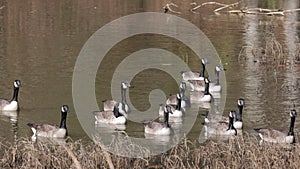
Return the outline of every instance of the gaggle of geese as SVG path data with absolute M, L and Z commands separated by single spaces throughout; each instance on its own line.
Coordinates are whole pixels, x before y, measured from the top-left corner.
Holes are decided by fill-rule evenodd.
M 198 102 L 210 103 L 213 98 L 211 93 L 220 93 L 222 90 L 219 80 L 219 72 L 225 70 L 222 66 L 218 65 L 215 68 L 215 80 L 212 84 L 208 77 L 204 77 L 205 67 L 207 63 L 207 59 L 203 58 L 201 61 L 201 68 L 200 72 L 186 71 L 181 73 L 182 77 L 182 81 L 179 87 L 180 92 L 170 95 L 167 99 L 165 104 L 160 104 L 158 111 L 158 116 L 163 118 L 163 122 L 157 122 L 153 120 L 146 120 L 141 123 L 144 125 L 144 133 L 148 135 L 170 135 L 174 133 L 169 121 L 171 118 L 171 122 L 181 121 L 185 114 L 186 107 L 190 107 L 191 103 Z M 204 127 L 206 135 L 223 136 L 233 136 L 238 134 L 243 129 L 243 122 L 242 117 L 245 100 L 240 98 L 237 103 L 237 112 L 233 110 L 229 112 L 229 116 L 224 116 L 213 114 L 209 114 L 201 115 L 200 117 L 204 118 Z M 121 82 L 121 101 L 113 100 L 107 100 L 103 101 L 104 110 L 91 112 L 95 117 L 95 125 L 126 125 L 127 120 L 130 109 L 126 101 L 126 90 L 133 87 L 129 82 Z M 67 136 L 66 118 L 70 108 L 66 105 L 61 106 L 61 118 L 60 125 L 29 123 L 27 124 L 31 129 L 33 133 L 32 139 L 34 140 L 38 137 L 59 138 L 63 138 Z M 265 129 L 259 128 L 253 129 L 259 133 L 260 141 L 265 141 L 275 143 L 295 143 L 294 128 L 295 119 L 297 114 L 294 108 L 290 113 L 291 120 L 289 130 L 287 134 L 273 129 Z M 21 84 L 21 80 L 15 80 L 13 84 L 13 95 L 12 100 L 0 99 L 0 111 L 5 115 L 9 116 L 9 112 L 13 113 L 19 110 L 18 95 Z M 187 83 L 191 85 L 190 98 L 188 98 L 185 94 L 187 87 Z
M 182 81 L 179 86 L 179 93 L 171 94 L 167 99 L 165 104 L 160 104 L 158 114 L 162 122 L 160 123 L 153 120 L 146 120 L 142 122 L 144 125 L 144 133 L 148 135 L 150 134 L 155 135 L 171 135 L 173 132 L 172 125 L 169 124 L 169 121 L 173 122 L 178 121 L 182 122 L 182 118 L 185 114 L 186 107 L 190 107 L 192 102 L 193 103 L 197 102 L 210 103 L 213 98 L 211 93 L 220 93 L 222 89 L 219 78 L 219 72 L 225 70 L 222 66 L 218 65 L 215 68 L 215 79 L 213 83 L 208 77 L 204 77 L 206 64 L 208 63 L 208 59 L 204 58 L 201 61 L 201 67 L 200 72 L 186 71 L 180 72 L 182 76 Z M 243 98 L 239 98 L 237 102 L 237 111 L 231 110 L 228 116 L 224 116 L 213 114 L 199 116 L 204 118 L 204 129 L 208 135 L 219 136 L 227 136 L 236 135 L 242 132 L 243 125 L 243 121 L 242 117 L 245 101 Z M 114 105 L 114 109 L 107 110 L 105 109 L 101 112 L 92 112 L 95 115 L 96 123 L 119 124 L 126 124 L 128 110 L 124 110 L 125 106 L 120 106 L 118 101 L 111 102 L 110 108 Z M 274 142 L 278 137 L 283 137 L 284 133 L 280 136 L 279 132 L 272 129 L 254 129 L 259 132 L 259 135 L 262 140 Z M 127 82 L 122 82 L 121 87 L 122 104 L 127 106 L 125 93 L 127 88 L 131 85 Z M 290 138 L 293 133 L 293 129 L 294 121 L 291 121 L 291 125 L 289 133 L 284 142 L 290 143 Z M 191 88 L 189 99 L 185 94 L 186 88 L 188 83 Z M 293 119 L 296 115 L 296 111 L 293 109 Z M 107 107 L 107 101 L 104 102 L 104 107 Z M 267 137 L 273 137 L 276 139 L 271 139 Z

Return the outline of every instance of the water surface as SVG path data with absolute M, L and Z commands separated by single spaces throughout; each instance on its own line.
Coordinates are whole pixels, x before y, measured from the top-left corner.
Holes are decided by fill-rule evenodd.
M 67 122 L 69 134 L 73 139 L 87 138 L 78 121 L 73 107 L 72 96 L 72 74 L 75 63 L 81 49 L 89 37 L 97 30 L 110 21 L 129 14 L 148 11 L 155 12 L 163 12 L 162 8 L 167 2 L 157 0 L 153 1 L 134 0 L 129 2 L 123 1 L 89 1 L 27 1 L 21 2 L 9 1 L 1 2 L 0 17 L 0 93 L 2 98 L 10 98 L 12 94 L 12 84 L 14 79 L 20 79 L 22 83 L 19 96 L 20 110 L 16 123 L 14 119 L 1 115 L 0 128 L 0 136 L 10 139 L 24 136 L 28 137 L 32 134 L 26 124 L 32 122 L 59 124 L 60 116 L 60 108 L 62 104 L 68 104 L 71 108 Z M 188 20 L 200 28 L 207 36 L 215 47 L 226 70 L 227 89 L 226 104 L 224 114 L 228 114 L 229 110 L 236 109 L 237 99 L 241 97 L 245 99 L 246 105 L 244 113 L 244 131 L 251 131 L 255 127 L 273 127 L 286 132 L 289 124 L 288 111 L 292 108 L 294 103 L 297 109 L 299 105 L 299 86 L 298 82 L 300 70 L 298 64 L 295 64 L 295 56 L 299 53 L 298 48 L 299 20 L 298 13 L 291 13 L 284 16 L 242 15 L 216 14 L 212 12 L 214 6 L 202 7 L 197 14 L 188 11 L 191 7 L 190 1 L 173 2 L 180 6 L 173 9 L 181 12 L 181 14 L 173 14 Z M 129 55 L 138 50 L 148 48 L 156 48 L 167 49 L 186 61 L 192 70 L 199 70 L 200 63 L 198 57 L 187 47 L 174 39 L 159 35 L 146 34 L 128 38 L 115 45 L 106 55 L 97 73 L 96 84 L 96 94 L 99 107 L 102 108 L 102 100 L 111 98 L 110 85 L 112 75 L 120 62 Z M 148 97 L 151 90 L 159 88 L 167 94 L 178 92 L 178 87 L 173 79 L 167 74 L 157 70 L 150 69 L 139 73 L 131 83 L 136 87 L 129 90 L 130 100 L 137 109 L 144 111 L 149 108 Z M 261 54 L 260 50 L 264 48 L 270 38 L 274 38 L 282 45 L 284 62 L 276 67 L 266 64 L 259 59 L 258 55 L 254 56 L 252 52 Z M 291 1 L 245 1 L 242 6 L 254 7 L 291 9 L 299 7 L 299 1 L 293 0 Z M 129 122 L 126 128 L 127 135 L 137 137 L 143 137 L 143 127 L 140 123 Z M 197 118 L 194 126 L 188 136 L 193 139 L 197 139 L 202 128 L 201 119 Z M 205 109 L 191 110 L 191 113 L 206 113 Z M 296 119 L 295 131 L 299 130 L 300 124 Z M 245 51 L 243 57 L 238 57 L 243 47 Z

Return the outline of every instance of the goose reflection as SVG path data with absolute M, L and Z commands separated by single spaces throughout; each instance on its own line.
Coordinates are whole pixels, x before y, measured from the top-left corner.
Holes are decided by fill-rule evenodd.
M 170 135 L 154 135 L 152 134 L 144 133 L 146 139 L 151 140 L 155 142 L 155 145 L 168 145 L 169 143 L 171 138 Z
M 69 137 L 65 138 L 58 138 L 52 137 L 54 138 L 44 137 L 31 137 L 31 141 L 35 143 L 43 144 L 58 145 L 65 145 L 63 144 L 67 143 L 67 141 Z
M 102 123 L 98 123 L 96 124 L 95 125 L 95 130 L 108 133 L 119 131 L 123 131 L 126 130 L 126 125 L 122 124 L 110 124 Z
M 16 142 L 18 138 L 18 111 L 0 111 L 0 114 L 1 120 L 5 121 L 10 123 L 12 127 L 11 129 L 13 136 L 14 142 Z

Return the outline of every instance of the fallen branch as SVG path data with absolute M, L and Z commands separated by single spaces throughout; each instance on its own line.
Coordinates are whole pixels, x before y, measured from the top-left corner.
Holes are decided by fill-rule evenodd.
M 163 8 L 165 13 L 167 13 L 169 11 L 174 13 L 181 14 L 181 12 L 175 11 L 171 9 L 171 6 L 177 7 L 179 6 L 173 3 L 167 3 Z
M 232 10 L 227 11 L 228 13 L 233 14 L 238 14 L 240 13 L 245 14 L 262 15 L 277 15 L 284 16 L 286 12 L 284 10 L 272 9 L 255 8 L 250 8 L 248 9 Z M 300 12 L 300 9 L 299 10 Z
M 256 8 L 244 8 L 240 9 L 237 9 L 225 11 L 228 13 L 233 14 L 243 14 L 262 15 L 268 15 L 283 16 L 287 13 L 297 12 L 300 11 L 300 8 L 294 9 L 289 9 L 285 10 L 279 9 L 274 9 Z M 194 11 L 204 6 L 210 5 L 214 5 L 219 6 L 218 8 L 213 11 L 213 12 L 217 13 L 225 9 L 234 7 L 240 4 L 242 2 L 240 1 L 230 4 L 225 4 L 217 2 L 209 1 L 211 2 L 206 2 L 199 5 L 195 2 L 189 4 L 197 7 L 194 7 L 190 10 L 191 12 L 199 14 L 199 12 L 196 12 Z
M 300 11 L 300 8 L 296 8 L 298 9 L 294 9 L 284 10 L 284 13 L 289 13 L 296 12 Z
M 218 2 L 207 2 L 203 3 L 191 9 L 191 11 L 197 10 L 199 8 L 203 6 L 210 5 L 217 5 L 225 7 L 227 6 L 227 4 L 223 4 Z M 191 5 L 193 4 L 197 4 L 195 3 L 191 3 Z
M 241 1 L 231 4 L 218 8 L 213 11 L 215 12 L 219 12 L 221 10 L 228 8 L 230 8 L 237 5 L 241 3 Z

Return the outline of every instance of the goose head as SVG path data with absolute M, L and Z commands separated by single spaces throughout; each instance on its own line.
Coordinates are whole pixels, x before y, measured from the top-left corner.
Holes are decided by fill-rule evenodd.
M 202 64 L 204 65 L 208 64 L 208 59 L 206 58 L 202 58 L 201 61 Z
M 14 83 L 14 88 L 19 88 L 21 85 L 21 81 L 19 80 L 15 80 Z
M 215 68 L 216 73 L 217 72 L 224 71 L 225 70 L 223 66 L 219 65 L 218 64 Z
M 183 95 L 182 93 L 178 93 L 176 94 L 177 102 L 176 109 L 180 111 L 181 109 L 181 103 Z
M 182 96 L 183 97 L 184 97 L 186 89 L 186 83 L 185 82 L 181 82 L 180 87 L 180 93 Z
M 219 85 L 219 73 L 220 71 L 224 71 L 224 70 L 223 66 L 219 65 L 218 64 L 215 68 L 215 81 L 216 85 Z
M 235 118 L 236 114 L 237 113 L 233 110 L 232 109 L 229 113 L 229 119 L 231 119 Z
M 199 77 L 204 77 L 205 71 L 205 65 L 208 63 L 207 58 L 202 58 L 201 61 L 201 67 L 199 75 Z
M 291 121 L 290 122 L 290 126 L 288 134 L 288 136 L 294 136 L 294 127 L 295 119 L 297 115 L 297 113 L 295 109 L 292 109 L 290 112 Z M 293 137 L 293 143 L 295 143 L 295 137 Z
M 177 100 L 181 100 L 182 98 L 182 94 L 178 93 L 176 95 Z
M 69 109 L 68 105 L 63 105 L 61 108 L 61 119 L 60 128 L 66 128 L 64 129 L 68 128 L 66 126 L 66 121 L 67 113 L 69 110 Z
M 207 77 L 205 78 L 204 79 L 205 86 L 204 95 L 210 95 L 209 90 L 209 83 L 211 82 L 209 78 Z
M 245 104 L 245 102 L 243 98 L 239 98 L 238 101 L 238 106 L 244 106 Z
M 236 121 L 242 121 L 242 114 L 243 108 L 245 104 L 245 102 L 243 98 L 239 98 L 237 103 L 238 109 L 238 111 Z
M 19 80 L 15 80 L 13 86 L 14 84 L 14 89 L 13 98 L 11 99 L 11 103 L 13 101 L 18 102 L 18 98 L 19 88 L 21 85 L 21 81 Z
M 133 88 L 133 86 L 128 82 L 123 82 L 122 81 L 121 86 L 122 89 Z
M 185 82 L 181 82 L 180 87 L 181 90 L 185 91 L 186 89 L 186 83 Z
M 209 78 L 208 77 L 204 78 L 204 80 L 205 84 L 209 84 L 211 82 Z
M 290 117 L 296 117 L 297 115 L 297 113 L 295 109 L 292 109 L 290 112 Z
M 237 131 L 234 126 L 233 124 L 233 120 L 236 118 L 236 112 L 233 110 L 231 110 L 229 114 L 229 119 L 228 130 L 234 131 L 234 135 L 237 135 Z
M 69 109 L 68 105 L 63 105 L 61 108 L 61 112 L 63 112 L 64 113 L 69 111 Z
M 165 128 L 169 128 L 170 127 L 169 124 L 169 113 L 173 114 L 171 110 L 171 106 L 170 105 L 166 105 L 165 107 L 164 114 L 164 126 Z

